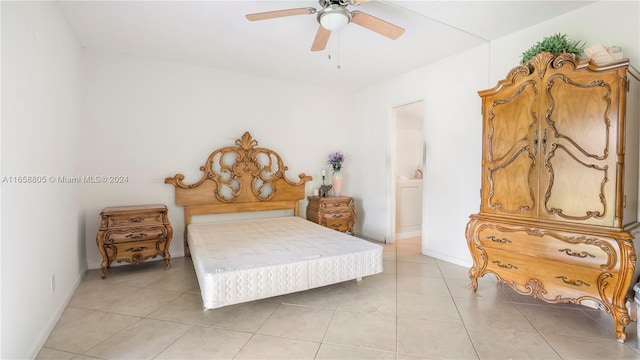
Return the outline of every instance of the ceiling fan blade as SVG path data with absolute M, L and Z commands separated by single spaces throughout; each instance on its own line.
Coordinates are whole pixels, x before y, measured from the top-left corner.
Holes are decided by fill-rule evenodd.
M 297 8 L 264 12 L 251 14 L 247 14 L 246 18 L 251 21 L 263 20 L 281 17 L 284 17 L 297 15 L 312 14 L 318 11 L 314 8 L 310 7 L 304 8 Z
M 352 17 L 351 22 L 355 23 L 361 26 L 378 33 L 384 36 L 394 40 L 398 38 L 406 31 L 402 28 L 390 23 L 371 15 L 364 13 L 360 11 L 355 10 L 351 12 Z
M 331 34 L 331 31 L 324 28 L 325 27 L 319 26 L 319 28 L 315 38 L 312 46 L 311 51 L 320 51 L 325 49 Z

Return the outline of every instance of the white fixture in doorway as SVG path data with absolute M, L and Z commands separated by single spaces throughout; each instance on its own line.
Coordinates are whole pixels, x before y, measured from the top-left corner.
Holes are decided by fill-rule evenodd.
M 420 100 L 393 108 L 392 122 L 393 134 L 391 154 L 392 158 L 391 200 L 390 204 L 393 222 L 391 225 L 393 229 L 391 238 L 392 240 L 421 236 L 422 232 L 423 184 L 425 158 L 424 123 L 424 102 Z

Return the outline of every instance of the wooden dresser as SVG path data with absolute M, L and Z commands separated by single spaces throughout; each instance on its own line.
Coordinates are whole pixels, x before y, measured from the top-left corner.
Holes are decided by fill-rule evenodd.
M 569 302 L 599 308 L 613 316 L 615 336 L 620 343 L 626 339 L 625 326 L 629 324 L 630 318 L 625 302 L 635 281 L 636 255 L 633 240 L 639 234 L 638 215 L 638 98 L 640 94 L 639 77 L 626 60 L 604 66 L 578 60 L 569 54 L 554 56 L 548 53 L 537 54 L 527 65 L 516 67 L 492 89 L 481 91 L 483 120 L 481 201 L 480 212 L 471 216 L 466 232 L 467 242 L 474 262 L 469 272 L 473 292 L 477 289 L 479 277 L 490 273 L 519 293 L 553 303 Z
M 107 269 L 113 261 L 137 264 L 151 258 L 158 256 L 164 257 L 167 269 L 170 269 L 170 259 L 169 248 L 173 231 L 169 221 L 167 207 L 161 204 L 156 205 L 147 205 L 107 207 L 100 213 L 101 217 L 100 227 L 96 239 L 98 248 L 103 258 L 101 263 L 102 279 L 106 278 Z
M 323 226 L 343 232 L 347 232 L 353 235 L 353 227 L 355 223 L 357 214 L 355 207 L 353 197 L 337 196 L 330 197 L 308 197 L 308 204 L 306 214 L 307 219 Z

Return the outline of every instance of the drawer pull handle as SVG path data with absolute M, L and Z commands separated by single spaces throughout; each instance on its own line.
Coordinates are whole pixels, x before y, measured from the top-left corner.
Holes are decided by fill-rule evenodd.
M 595 258 L 595 255 L 593 255 L 585 251 L 578 253 L 573 252 L 571 249 L 567 248 L 563 249 L 559 249 L 558 251 L 561 252 L 565 252 L 567 255 L 582 258 L 586 258 L 587 256 L 593 258 Z
M 335 218 L 342 218 L 343 216 L 343 214 L 332 214 L 332 217 Z
M 332 204 L 334 205 L 332 206 L 336 207 L 340 206 L 340 203 L 336 202 Z
M 493 242 L 500 243 L 511 243 L 513 242 L 506 238 L 499 239 L 494 236 L 488 236 L 487 238 Z
M 129 219 L 129 222 L 136 223 L 144 221 L 142 220 L 144 219 L 139 217 L 137 218 L 133 218 Z
M 501 261 L 495 260 L 497 261 L 493 261 L 493 263 L 502 268 L 511 269 L 518 269 L 517 266 L 514 265 L 509 263 L 510 264 L 502 264 Z
M 141 238 L 146 236 L 148 235 L 144 233 L 140 233 L 138 234 L 132 234 L 126 235 L 127 238 L 136 239 Z
M 585 285 L 586 286 L 590 286 L 590 284 L 586 282 L 579 279 L 574 281 L 575 280 L 570 280 L 568 279 L 564 276 L 556 276 L 555 278 L 561 279 L 563 282 L 570 285 L 579 286 Z
M 127 249 L 127 251 L 136 252 L 140 252 L 147 248 L 148 247 L 141 246 L 143 247 L 131 248 Z

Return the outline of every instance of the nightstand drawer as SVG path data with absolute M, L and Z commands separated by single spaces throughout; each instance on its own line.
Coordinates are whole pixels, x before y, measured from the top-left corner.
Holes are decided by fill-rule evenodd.
M 346 220 L 350 219 L 353 215 L 352 211 L 333 211 L 329 212 L 323 212 L 321 216 L 324 221 L 329 222 L 344 220 Z
M 114 245 L 115 252 L 114 259 L 119 262 L 125 261 L 131 263 L 137 264 L 149 258 L 155 257 L 163 254 L 166 244 L 165 242 L 159 242 L 155 240 L 151 240 L 147 241 L 143 241 L 126 243 L 121 243 Z
M 110 216 L 108 219 L 108 227 L 114 227 L 131 226 L 153 224 L 153 223 L 162 224 L 163 221 L 161 213 L 143 213 L 141 214 L 136 214 L 124 216 Z
M 344 209 L 345 210 L 349 209 L 351 205 L 349 201 L 345 201 L 340 199 L 338 199 L 331 201 L 332 200 L 326 201 L 324 201 L 320 203 L 320 209 L 333 210 L 340 210 Z
M 327 219 L 325 223 L 327 228 L 330 228 L 341 232 L 345 232 L 349 230 L 349 219 L 347 218 L 345 219 L 330 219 L 332 220 Z
M 118 243 L 136 241 L 142 241 L 146 240 L 157 239 L 161 237 L 166 237 L 166 229 L 160 225 L 156 227 L 138 228 L 122 230 L 115 230 L 107 231 L 105 238 L 105 243 Z

